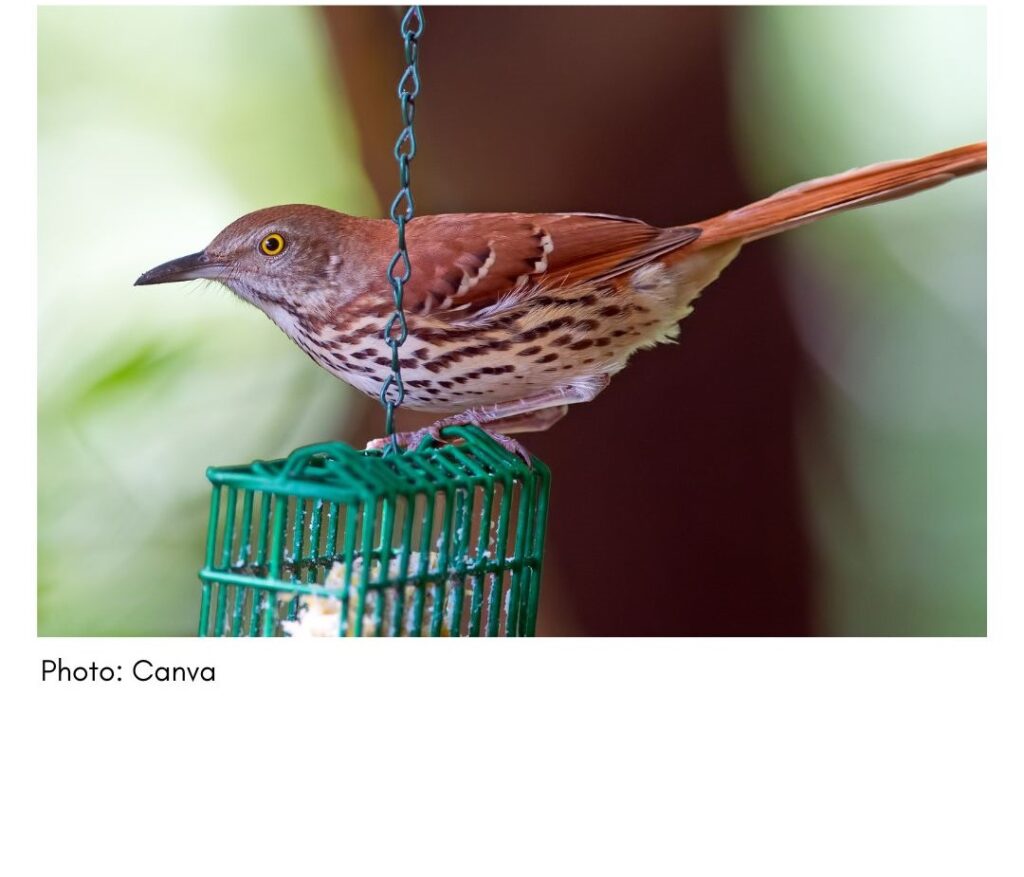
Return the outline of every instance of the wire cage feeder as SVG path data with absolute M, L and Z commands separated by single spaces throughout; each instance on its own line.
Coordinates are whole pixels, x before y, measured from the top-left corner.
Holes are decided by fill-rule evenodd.
M 299 448 L 282 460 L 207 469 L 212 490 L 199 622 L 199 636 L 532 636 L 535 628 L 550 478 L 548 468 L 536 458 L 530 466 L 476 427 L 447 427 L 444 437 L 462 439 L 458 445 L 427 442 L 402 454 L 357 451 L 338 441 Z

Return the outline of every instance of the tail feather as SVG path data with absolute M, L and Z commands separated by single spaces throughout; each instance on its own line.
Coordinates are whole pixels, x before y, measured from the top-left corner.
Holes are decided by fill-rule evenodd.
M 747 242 L 788 230 L 839 211 L 899 198 L 939 185 L 957 177 L 983 170 L 987 167 L 987 144 L 982 142 L 913 160 L 886 162 L 802 183 L 783 190 L 765 199 L 694 225 L 702 229 L 701 237 L 687 249 L 701 249 L 728 241 Z

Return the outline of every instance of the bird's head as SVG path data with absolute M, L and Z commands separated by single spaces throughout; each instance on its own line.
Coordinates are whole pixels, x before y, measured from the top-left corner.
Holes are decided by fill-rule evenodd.
M 136 286 L 200 279 L 218 280 L 238 295 L 266 311 L 284 303 L 301 310 L 322 311 L 343 296 L 352 284 L 346 282 L 346 265 L 360 249 L 360 224 L 373 221 L 359 220 L 324 208 L 307 205 L 288 205 L 259 210 L 241 217 L 221 231 L 204 250 L 164 263 L 142 274 L 135 282 Z

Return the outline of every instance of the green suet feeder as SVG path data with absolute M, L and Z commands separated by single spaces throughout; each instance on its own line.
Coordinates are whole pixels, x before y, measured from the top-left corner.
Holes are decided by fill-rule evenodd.
M 530 466 L 476 427 L 448 427 L 443 435 L 463 442 L 439 445 L 428 439 L 416 449 L 399 454 L 357 451 L 339 442 L 302 447 L 282 460 L 208 469 L 212 492 L 199 625 L 199 636 L 531 636 L 535 628 L 549 486 L 549 470 L 537 459 Z

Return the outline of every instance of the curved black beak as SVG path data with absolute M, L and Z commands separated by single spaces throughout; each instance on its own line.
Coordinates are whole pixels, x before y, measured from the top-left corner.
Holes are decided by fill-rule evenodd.
M 217 279 L 223 275 L 225 266 L 223 262 L 212 259 L 206 255 L 205 251 L 200 251 L 162 264 L 142 274 L 135 282 L 134 286 L 165 283 L 196 279 Z

